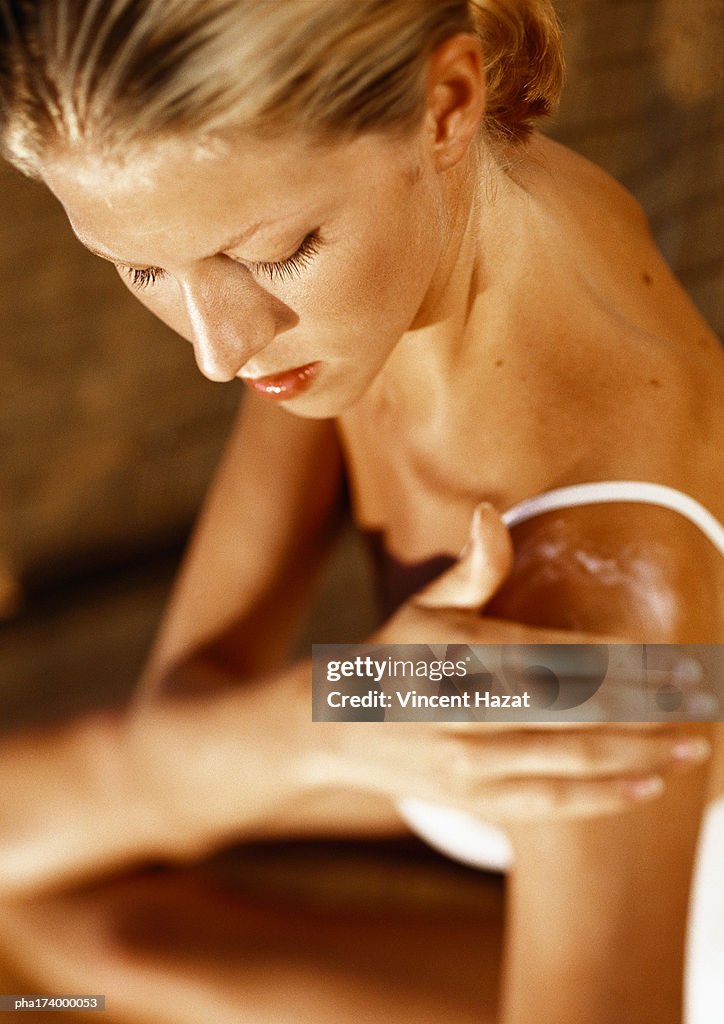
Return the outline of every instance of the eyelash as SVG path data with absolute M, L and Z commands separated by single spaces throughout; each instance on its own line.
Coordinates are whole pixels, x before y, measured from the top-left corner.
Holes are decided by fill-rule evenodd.
M 294 254 L 284 260 L 272 262 L 257 262 L 248 264 L 254 271 L 263 275 L 272 281 L 290 280 L 298 276 L 301 272 L 313 259 L 319 251 L 321 244 L 318 229 L 309 233 L 304 239 Z M 156 282 L 165 276 L 163 269 L 158 267 L 141 268 L 121 267 L 124 272 L 130 280 L 132 287 L 140 290 Z
M 317 230 L 309 233 L 304 239 L 295 253 L 285 260 L 273 262 L 260 262 L 249 264 L 255 271 L 266 276 L 272 281 L 288 280 L 298 276 L 301 272 L 313 259 L 317 254 L 321 246 L 321 240 Z
M 140 289 L 144 288 L 150 284 L 155 284 L 158 279 L 164 275 L 163 269 L 156 267 L 152 267 L 143 269 L 128 267 L 121 268 L 131 281 L 131 285 L 135 288 Z

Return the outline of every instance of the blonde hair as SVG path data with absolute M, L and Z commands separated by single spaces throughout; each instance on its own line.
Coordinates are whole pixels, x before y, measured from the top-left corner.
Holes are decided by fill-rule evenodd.
M 234 127 L 266 135 L 297 129 L 324 135 L 350 135 L 371 130 L 403 130 L 416 123 L 424 108 L 426 61 L 440 42 L 459 32 L 477 33 L 482 43 L 488 87 L 485 127 L 493 138 L 518 142 L 529 136 L 533 119 L 549 113 L 557 102 L 563 76 L 559 27 L 550 0 L 118 0 L 0 0 L 0 149 L 12 163 L 33 176 L 48 149 L 86 144 L 117 155 L 160 135 L 190 133 L 209 137 Z

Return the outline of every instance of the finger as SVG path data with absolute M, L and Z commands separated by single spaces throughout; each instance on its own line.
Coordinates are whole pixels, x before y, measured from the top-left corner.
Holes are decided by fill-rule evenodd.
M 411 599 L 415 605 L 428 608 L 453 608 L 476 609 L 488 602 L 499 588 L 509 573 L 513 562 L 513 548 L 510 535 L 498 513 L 490 503 L 484 502 L 477 506 L 473 515 L 469 539 L 458 560 L 453 566 Z
M 578 728 L 599 729 L 613 726 L 622 730 L 664 729 L 714 719 L 720 702 L 716 684 L 699 663 L 689 656 L 676 660 L 670 666 L 649 671 L 643 676 L 634 664 L 621 663 L 616 647 L 611 648 L 611 662 L 602 675 L 595 664 L 588 670 L 582 657 L 587 649 L 560 645 L 549 648 L 555 652 L 548 661 L 542 646 L 536 644 L 532 661 L 541 660 L 550 667 L 561 698 L 571 692 L 576 703 L 568 703 L 562 698 L 560 711 L 550 701 L 550 693 L 533 694 L 529 712 L 500 713 L 500 721 L 483 711 L 464 722 L 448 722 L 443 726 L 454 731 L 473 731 L 477 728 L 547 728 L 551 729 Z M 496 679 L 496 685 L 512 696 L 525 692 L 531 678 L 523 673 L 528 670 L 523 659 L 523 670 L 518 677 L 510 673 Z M 531 673 L 534 684 L 537 664 Z M 524 660 L 528 649 L 521 647 Z
M 522 822 L 583 819 L 621 813 L 656 799 L 662 795 L 666 787 L 664 777 L 657 775 L 635 775 L 622 779 L 605 779 L 586 781 L 551 778 L 540 778 L 524 780 L 501 780 L 483 786 L 475 799 L 454 803 L 436 796 L 431 800 L 406 797 L 398 803 L 398 808 L 411 828 L 432 844 L 454 856 L 460 856 L 460 849 L 466 850 L 464 858 L 481 867 L 486 857 L 483 849 L 479 860 L 475 852 L 477 842 L 486 844 L 487 836 L 480 836 L 479 825 L 485 823 L 503 827 Z
M 613 731 L 622 733 L 647 735 L 653 732 L 672 732 L 678 728 L 680 732 L 683 726 L 669 721 L 655 722 L 608 722 L 546 721 L 534 722 L 481 720 L 460 722 L 450 721 L 435 723 L 436 728 L 443 732 L 465 734 L 482 737 L 494 732 L 509 733 L 520 731 L 526 733 L 541 731 L 555 732 L 578 731 L 594 732 L 599 731 Z
M 584 779 L 666 774 L 701 764 L 710 757 L 711 748 L 707 740 L 700 736 L 658 735 L 632 737 L 622 733 L 589 733 L 564 734 L 538 733 L 503 735 L 490 735 L 482 745 L 467 737 L 459 737 L 444 745 L 440 752 L 440 777 L 452 792 L 473 793 L 481 783 L 499 779 L 513 779 L 526 780 L 533 776 Z
M 524 821 L 588 818 L 618 813 L 658 798 L 665 792 L 665 780 L 659 775 L 639 775 L 621 779 L 601 779 L 588 781 L 542 778 L 511 782 L 507 781 L 491 784 L 481 794 L 475 810 L 481 817 L 500 824 Z

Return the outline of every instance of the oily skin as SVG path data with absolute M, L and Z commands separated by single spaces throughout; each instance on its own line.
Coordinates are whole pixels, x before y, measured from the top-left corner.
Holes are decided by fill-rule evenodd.
M 458 36 L 441 45 L 431 59 L 427 109 L 421 122 L 401 138 L 371 134 L 323 145 L 294 135 L 268 142 L 237 132 L 209 140 L 165 138 L 112 160 L 90 147 L 50 152 L 41 170 L 44 180 L 61 201 L 80 240 L 118 263 L 162 269 L 164 274 L 136 293 L 145 305 L 193 344 L 200 370 L 213 380 L 229 380 L 238 375 L 264 377 L 320 360 L 315 386 L 285 405 L 294 414 L 316 417 L 337 416 L 366 392 L 405 333 L 445 319 L 461 287 L 450 287 L 456 277 L 469 289 L 476 254 L 474 243 L 476 137 L 484 106 L 480 49 L 470 36 Z M 320 244 L 298 273 L 264 274 L 256 264 L 288 259 L 311 232 L 318 232 Z
M 85 244 L 123 265 L 163 268 L 163 275 L 137 289 L 121 265 L 121 278 L 151 311 L 193 344 L 200 370 L 214 381 L 240 376 L 263 377 L 319 360 L 323 364 L 313 390 L 289 403 L 290 411 L 307 416 L 333 416 L 364 394 L 404 331 L 410 326 L 441 271 L 440 259 L 446 240 L 442 225 L 446 194 L 438 177 L 420 174 L 417 148 L 371 135 L 323 149 L 298 140 L 270 143 L 238 135 L 225 140 L 220 152 L 198 152 L 191 160 L 184 140 L 165 140 L 122 166 L 110 167 L 90 154 L 66 155 L 46 163 L 44 178 L 64 205 L 76 234 Z M 296 272 L 270 273 L 257 265 L 286 260 L 312 231 L 319 232 L 319 247 Z
M 310 389 L 284 406 L 304 418 L 335 416 L 343 444 L 359 523 L 382 534 L 388 553 L 407 564 L 462 550 L 475 506 L 485 497 L 499 510 L 539 490 L 583 479 L 658 478 L 689 491 L 718 513 L 704 437 L 696 458 L 679 441 L 694 394 L 701 412 L 714 407 L 707 381 L 707 335 L 651 244 L 636 206 L 610 179 L 567 151 L 538 139 L 499 163 L 474 143 L 483 103 L 464 44 L 430 90 L 425 118 L 403 144 L 386 136 L 366 136 L 320 149 L 307 140 L 265 142 L 237 136 L 205 150 L 169 138 L 116 165 L 90 151 L 55 153 L 45 167 L 45 176 L 85 242 L 137 267 L 161 267 L 164 275 L 138 293 L 143 302 L 193 343 L 201 366 L 215 379 L 266 375 L 319 359 L 322 370 Z M 607 508 L 602 515 L 573 510 L 554 570 L 565 580 L 557 599 L 518 600 L 537 563 L 549 558 L 545 531 L 525 534 L 526 572 L 514 566 L 511 591 L 501 593 L 493 615 L 530 624 L 641 638 L 711 639 L 709 620 L 686 633 L 691 608 L 711 608 L 705 551 L 682 572 L 680 553 L 705 540 L 670 514 L 647 509 L 638 519 Z M 228 625 L 229 610 L 217 609 L 201 633 L 194 606 L 209 580 L 201 558 L 180 601 L 161 661 L 174 659 L 174 645 L 210 642 L 216 620 Z M 627 551 L 664 596 L 676 586 L 681 598 L 666 622 L 634 616 Z M 323 244 L 296 277 L 265 278 L 254 264 L 287 258 L 310 231 L 318 230 Z M 610 564 L 620 562 L 619 584 L 597 594 L 577 566 Z M 244 536 L 235 487 L 219 519 L 237 523 L 233 546 Z M 650 539 L 659 530 L 673 553 L 663 576 Z M 419 608 L 406 608 L 409 635 L 429 627 Z M 241 469 L 245 497 L 260 466 Z M 251 580 L 278 570 L 257 564 L 246 570 Z M 269 461 L 264 458 L 260 490 L 270 490 Z M 272 564 L 273 537 L 257 546 Z M 264 430 L 252 448 L 271 450 Z M 454 625 L 437 613 L 438 628 L 450 631 Z M 632 428 L 640 442 L 629 458 Z M 661 289 L 653 303 L 647 281 Z M 317 484 L 321 465 L 311 458 Z M 272 471 L 282 473 L 282 453 Z M 284 584 L 291 573 L 285 554 Z
M 114 162 L 89 146 L 50 153 L 41 172 L 84 242 L 117 261 L 163 272 L 135 294 L 155 313 L 193 344 L 199 366 L 212 380 L 263 377 L 319 361 L 319 372 L 310 389 L 283 404 L 293 415 L 337 418 L 359 523 L 383 536 L 387 551 L 400 562 L 415 562 L 461 551 L 474 509 L 482 498 L 503 509 L 533 493 L 584 479 L 659 479 L 690 493 L 722 517 L 709 464 L 720 445 L 713 411 L 717 406 L 714 341 L 653 247 L 640 211 L 624 190 L 583 160 L 542 138 L 494 158 L 488 143 L 477 145 L 485 95 L 478 43 L 461 35 L 445 42 L 431 59 L 425 117 L 402 141 L 383 134 L 323 145 L 295 136 L 265 142 L 238 132 L 200 146 L 197 140 L 167 138 L 150 143 Z M 295 274 L 267 274 L 257 264 L 287 260 L 311 232 L 319 232 L 319 245 Z M 693 459 L 688 436 L 694 407 L 701 450 Z M 606 520 L 618 531 L 618 511 L 606 510 Z

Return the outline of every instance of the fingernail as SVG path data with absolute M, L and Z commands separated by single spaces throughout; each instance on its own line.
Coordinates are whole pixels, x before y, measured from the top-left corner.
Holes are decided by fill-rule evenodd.
M 472 550 L 481 543 L 482 523 L 483 517 L 485 510 L 492 507 L 489 502 L 481 502 L 475 508 L 471 520 L 468 537 L 466 542 L 458 557 L 462 559 L 471 553 Z
M 690 721 L 703 721 L 705 720 L 716 721 L 721 712 L 720 702 L 714 694 L 706 692 L 697 692 L 686 695 L 684 701 L 684 710 Z
M 711 751 L 711 745 L 705 738 L 699 737 L 692 737 L 690 738 L 678 740 L 673 746 L 671 752 L 673 758 L 677 760 L 696 762 L 702 762 L 709 758 Z
M 624 788 L 628 796 L 635 800 L 645 800 L 655 798 L 663 793 L 665 786 L 662 778 L 658 776 L 656 776 L 624 783 Z

